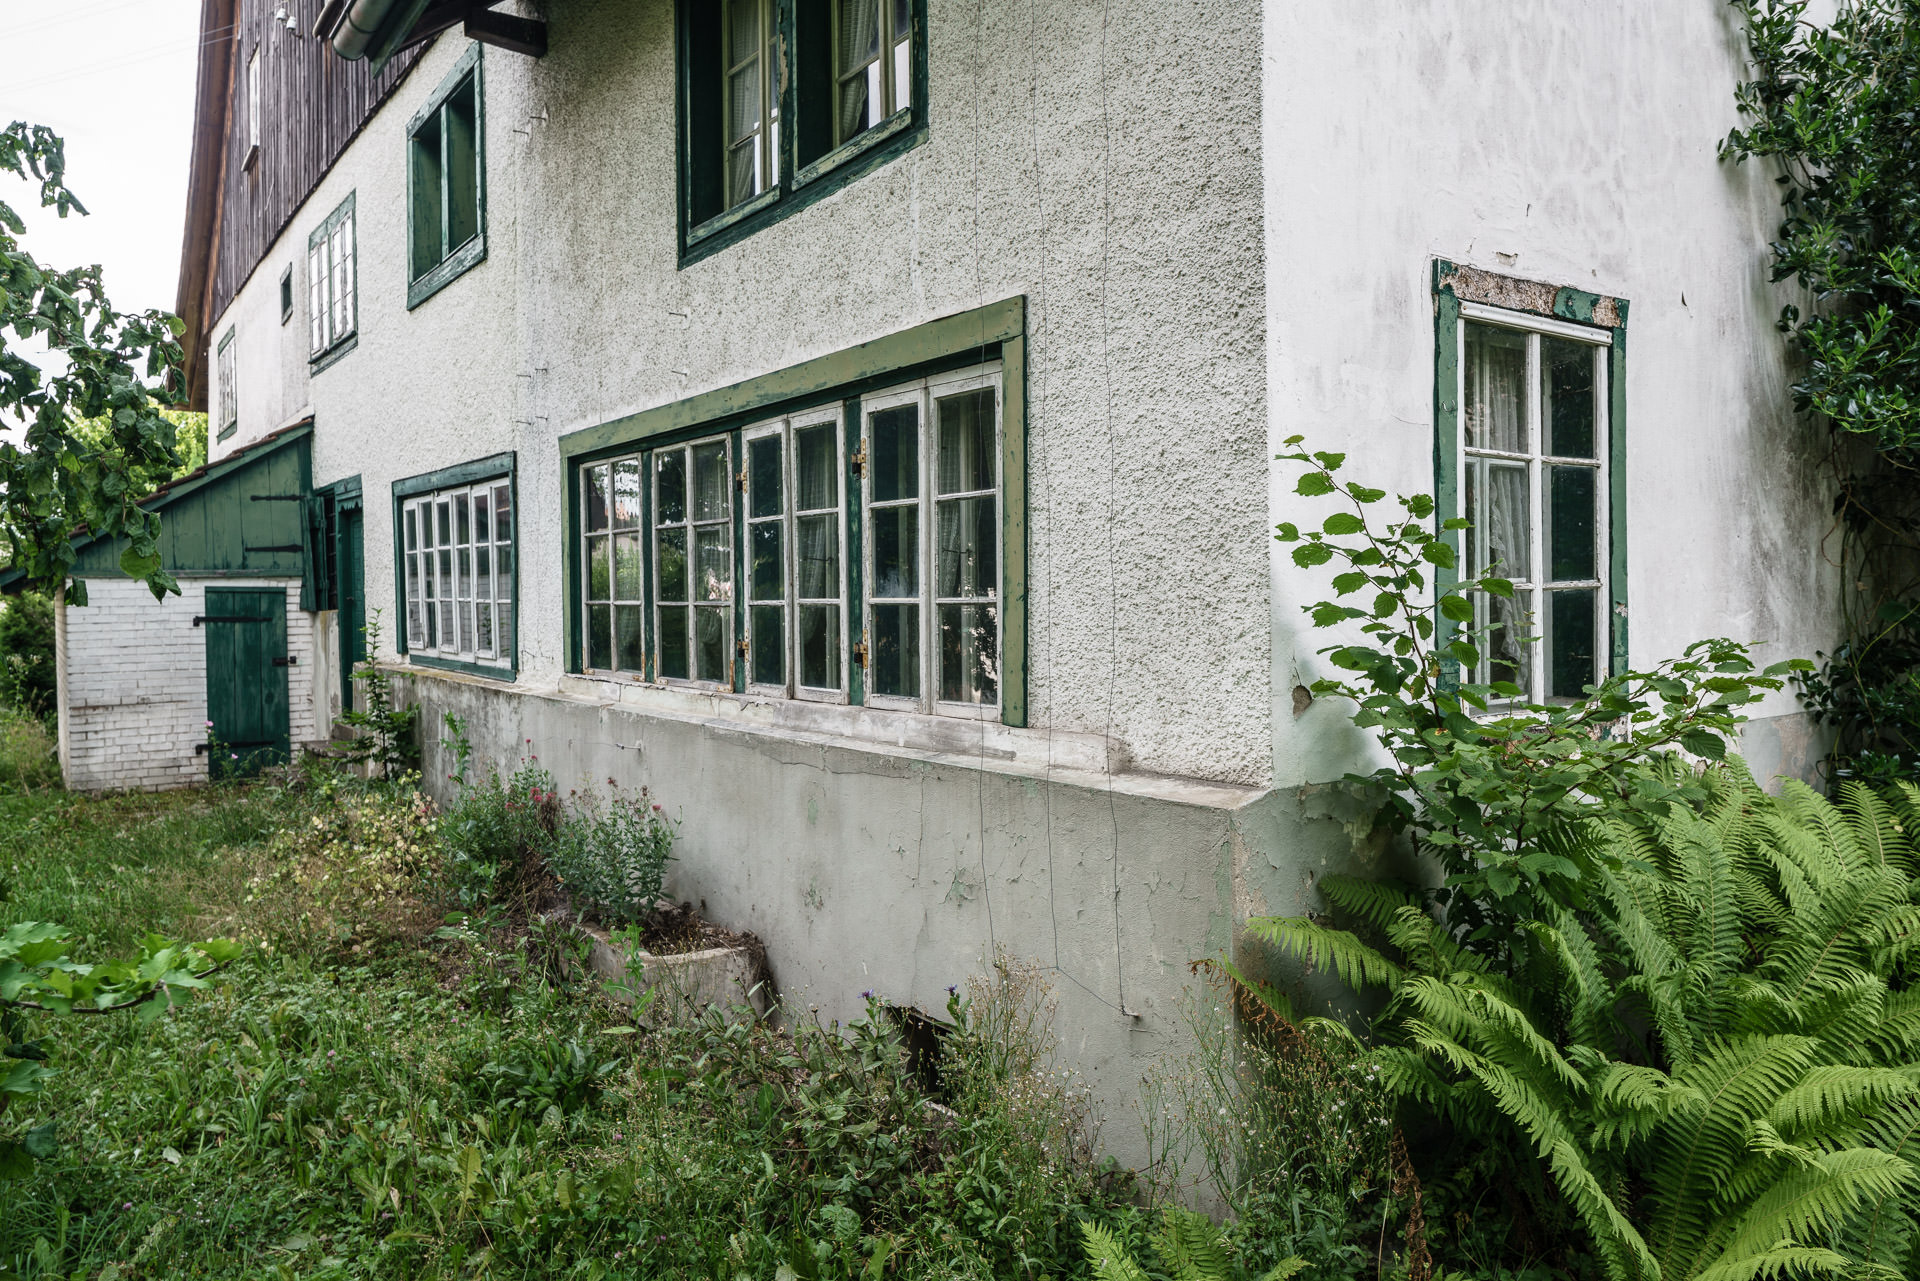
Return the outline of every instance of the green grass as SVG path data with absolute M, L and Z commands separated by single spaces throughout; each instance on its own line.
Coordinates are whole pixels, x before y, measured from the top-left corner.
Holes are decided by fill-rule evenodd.
M 1137 1216 L 1074 1148 L 1076 1102 L 983 1035 L 955 1037 L 944 1092 L 952 1111 L 931 1107 L 883 1022 L 793 1036 L 711 1015 L 642 1030 L 581 973 L 564 936 L 499 928 L 366 944 L 358 953 L 256 944 L 200 998 L 145 1027 L 128 1017 L 36 1017 L 24 1034 L 45 1038 L 59 1072 L 48 1092 L 0 1120 L 10 1133 L 55 1118 L 62 1146 L 25 1181 L 0 1185 L 0 1277 L 49 1279 L 442 1277 L 771 1278 L 783 1266 L 799 1277 L 1085 1277 L 1078 1222 L 1090 1216 L 1137 1240 Z M 356 795 L 257 787 L 90 800 L 49 789 L 0 793 L 0 868 L 10 884 L 0 921 L 58 920 L 84 939 L 79 958 L 123 948 L 149 930 L 189 937 L 251 932 L 260 926 L 247 881 L 264 864 L 268 836 Z

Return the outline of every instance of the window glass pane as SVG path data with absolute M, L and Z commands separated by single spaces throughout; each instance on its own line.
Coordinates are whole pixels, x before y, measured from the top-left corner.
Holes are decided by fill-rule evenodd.
M 407 597 L 407 616 L 409 645 L 415 647 L 423 646 L 425 642 L 422 608 L 419 558 L 417 554 L 405 556 Z
M 1531 559 L 1529 553 L 1529 499 L 1526 468 L 1521 466 L 1490 465 L 1488 469 L 1487 526 L 1485 533 L 1489 572 L 1523 582 L 1531 578 Z
M 308 265 L 310 327 L 310 350 L 319 353 L 326 345 L 326 324 L 327 306 L 325 296 L 325 277 L 322 246 L 316 245 L 310 250 Z
M 456 545 L 466 546 L 472 543 L 469 496 L 463 493 L 455 496 L 453 501 L 455 536 Z
M 752 135 L 758 127 L 760 91 L 759 67 L 757 59 L 729 75 L 730 130 L 728 139 L 729 143 L 738 142 Z
M 643 588 L 642 543 L 639 533 L 622 533 L 614 536 L 615 583 L 616 599 L 626 601 L 641 601 Z
M 909 404 L 875 412 L 870 419 L 871 444 L 872 502 L 885 502 L 917 497 L 920 492 L 918 470 L 919 447 L 918 432 L 918 405 Z
M 1592 345 L 1550 336 L 1541 336 L 1542 405 L 1546 421 L 1545 453 L 1564 457 L 1595 458 L 1595 363 L 1597 348 Z
M 686 461 L 684 450 L 675 449 L 656 455 L 656 521 L 660 524 L 674 524 L 686 520 Z
M 839 71 L 843 76 L 878 56 L 880 44 L 879 28 L 880 0 L 839 0 Z
M 748 515 L 752 517 L 766 517 L 779 515 L 783 511 L 782 494 L 782 438 L 776 435 L 754 439 L 748 443 L 748 461 L 750 477 L 750 499 Z
M 658 535 L 658 575 L 656 590 L 659 600 L 682 602 L 688 600 L 687 534 L 685 530 L 667 530 Z
M 1549 698 L 1578 698 L 1584 691 L 1584 687 L 1597 681 L 1596 651 L 1596 588 L 1552 591 L 1548 593 L 1549 611 L 1546 640 L 1549 650 L 1548 670 L 1550 675 Z
M 689 679 L 691 675 L 689 636 L 689 609 L 684 605 L 659 608 L 658 612 L 659 626 L 659 674 L 664 679 Z
M 607 601 L 611 599 L 611 575 L 609 539 L 602 536 L 587 539 L 588 557 L 588 599 L 596 601 Z
M 835 427 L 830 422 L 799 429 L 795 434 L 797 508 L 802 511 L 836 507 L 838 499 L 838 463 L 835 446 Z
M 994 486 L 995 464 L 994 413 L 995 393 L 989 388 L 938 399 L 936 403 L 938 428 L 938 492 L 943 494 L 989 489 Z
M 1486 572 L 1481 560 L 1481 525 L 1485 518 L 1479 507 L 1479 497 L 1482 487 L 1480 476 L 1486 464 L 1481 460 L 1467 456 L 1462 469 L 1463 501 L 1462 513 L 1469 522 L 1468 527 L 1461 532 L 1464 555 L 1464 577 L 1476 577 Z
M 406 550 L 411 551 L 416 550 L 418 545 L 417 538 L 418 533 L 416 508 L 408 507 L 405 511 L 405 520 Z
M 997 698 L 997 622 L 995 606 L 944 605 L 939 607 L 940 697 L 944 702 L 993 703 Z
M 784 572 L 781 543 L 782 525 L 777 521 L 764 521 L 749 526 L 750 599 L 756 601 L 783 601 L 785 597 Z
M 444 547 L 452 543 L 451 529 L 451 503 L 447 500 L 441 500 L 436 503 L 437 523 L 437 545 Z
M 622 671 L 639 673 L 644 669 L 643 610 L 641 606 L 616 606 L 614 610 L 617 667 Z
M 750 142 L 741 145 L 729 152 L 727 164 L 728 182 L 728 206 L 734 205 L 757 194 L 758 153 L 756 145 Z
M 725 519 L 730 513 L 728 449 L 725 442 L 712 442 L 693 446 L 693 520 L 706 521 Z
M 912 104 L 911 81 L 911 42 L 907 35 L 909 28 L 903 24 L 896 29 L 901 35 L 894 47 L 894 72 L 892 112 L 907 110 Z
M 732 0 L 727 6 L 728 65 L 732 66 L 755 53 L 760 39 L 760 13 L 765 0 Z
M 797 552 L 797 595 L 802 598 L 837 598 L 840 594 L 840 575 L 838 565 L 838 520 L 834 515 L 799 517 L 796 522 Z
M 731 572 L 732 566 L 727 527 L 696 528 L 694 546 L 694 573 L 695 599 L 703 601 L 731 601 Z
M 474 82 L 470 79 L 450 97 L 444 109 L 447 131 L 447 220 L 448 230 L 445 253 L 450 255 L 452 251 L 477 235 L 479 230 L 478 185 L 478 132 Z
M 694 650 L 696 679 L 724 683 L 729 682 L 726 628 L 727 609 L 697 606 L 694 610 Z
M 1547 495 L 1548 559 L 1550 581 L 1596 579 L 1598 568 L 1596 533 L 1597 468 L 1572 466 L 1550 466 Z
M 492 526 L 488 517 L 489 496 L 484 490 L 473 495 L 472 500 L 472 515 L 475 544 L 484 544 L 490 541 Z
M 808 687 L 837 689 L 840 685 L 840 609 L 834 605 L 801 605 L 798 612 L 799 683 Z
M 997 522 L 993 497 L 941 501 L 937 507 L 936 579 L 934 587 L 937 597 L 991 597 L 997 595 Z
M 1525 643 L 1529 636 L 1528 621 L 1525 616 L 1532 593 L 1523 591 L 1510 598 L 1489 595 L 1483 596 L 1487 623 L 1491 630 L 1485 641 L 1488 680 L 1510 682 L 1518 686 L 1530 698 L 1532 645 Z
M 754 606 L 751 610 L 751 681 L 765 685 L 785 685 L 784 659 L 783 607 L 777 606 Z
M 904 597 L 918 595 L 918 509 L 910 506 L 873 509 L 870 513 L 874 581 L 869 591 L 876 597 Z
M 588 533 L 602 531 L 608 527 L 609 513 L 609 467 L 602 465 L 585 469 L 586 497 L 585 527 Z
M 589 644 L 588 667 L 599 670 L 611 670 L 613 663 L 611 605 L 591 605 L 589 609 Z
M 411 277 L 418 279 L 442 260 L 442 164 L 440 119 L 436 112 L 412 137 L 410 149 L 410 239 Z
M 1468 322 L 1466 328 L 1465 406 L 1464 413 L 1466 447 L 1515 452 L 1527 450 L 1525 385 L 1527 336 L 1519 332 Z
M 494 607 L 489 601 L 477 601 L 475 605 L 476 617 L 476 655 L 484 657 L 494 657 L 494 631 L 493 627 Z
M 484 543 L 475 547 L 473 551 L 475 566 L 474 595 L 476 600 L 483 601 L 492 600 L 492 569 L 491 548 Z
M 639 459 L 624 459 L 614 464 L 612 478 L 613 502 L 612 520 L 615 528 L 633 528 L 639 525 L 641 518 L 641 484 Z
M 843 142 L 857 136 L 865 130 L 870 112 L 867 77 L 863 75 L 856 75 L 840 84 L 838 91 L 839 97 L 839 109 L 837 118 L 838 138 Z
M 474 652 L 474 605 L 470 598 L 463 597 L 458 604 L 460 651 L 464 653 Z M 462 558 L 467 554 L 463 551 Z
M 919 606 L 911 604 L 875 605 L 872 609 L 873 625 L 869 660 L 871 665 L 873 692 L 880 695 L 903 697 L 918 697 L 920 693 L 919 660 Z
M 493 495 L 495 518 L 495 542 L 500 543 L 508 543 L 512 540 L 511 507 L 508 485 L 499 485 L 494 488 Z

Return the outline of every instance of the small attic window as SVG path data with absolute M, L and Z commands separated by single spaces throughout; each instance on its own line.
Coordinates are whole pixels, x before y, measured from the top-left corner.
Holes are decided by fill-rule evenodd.
M 247 69 L 247 117 L 248 147 L 245 164 L 250 169 L 257 161 L 261 138 L 261 86 L 259 58 L 259 51 L 257 46 L 249 57 Z
M 283 325 L 289 322 L 292 316 L 294 295 L 292 274 L 294 270 L 290 262 L 282 273 L 279 283 L 279 294 L 281 321 Z

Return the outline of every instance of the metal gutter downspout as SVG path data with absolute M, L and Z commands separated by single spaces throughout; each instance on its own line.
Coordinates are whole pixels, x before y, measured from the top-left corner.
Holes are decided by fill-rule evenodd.
M 374 37 L 398 0 L 353 0 L 346 8 L 339 25 L 333 33 L 331 43 L 335 53 L 345 59 L 354 60 L 364 58 Z

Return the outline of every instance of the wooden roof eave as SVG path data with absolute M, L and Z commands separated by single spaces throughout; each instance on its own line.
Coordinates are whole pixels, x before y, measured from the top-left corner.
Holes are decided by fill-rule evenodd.
M 207 341 L 207 330 L 215 318 L 211 316 L 214 270 L 222 228 L 224 180 L 233 68 L 232 50 L 236 25 L 237 0 L 202 0 L 192 153 L 175 310 L 186 326 L 181 338 L 186 363 L 184 402 L 190 410 L 207 410 L 207 388 L 202 357 Z

